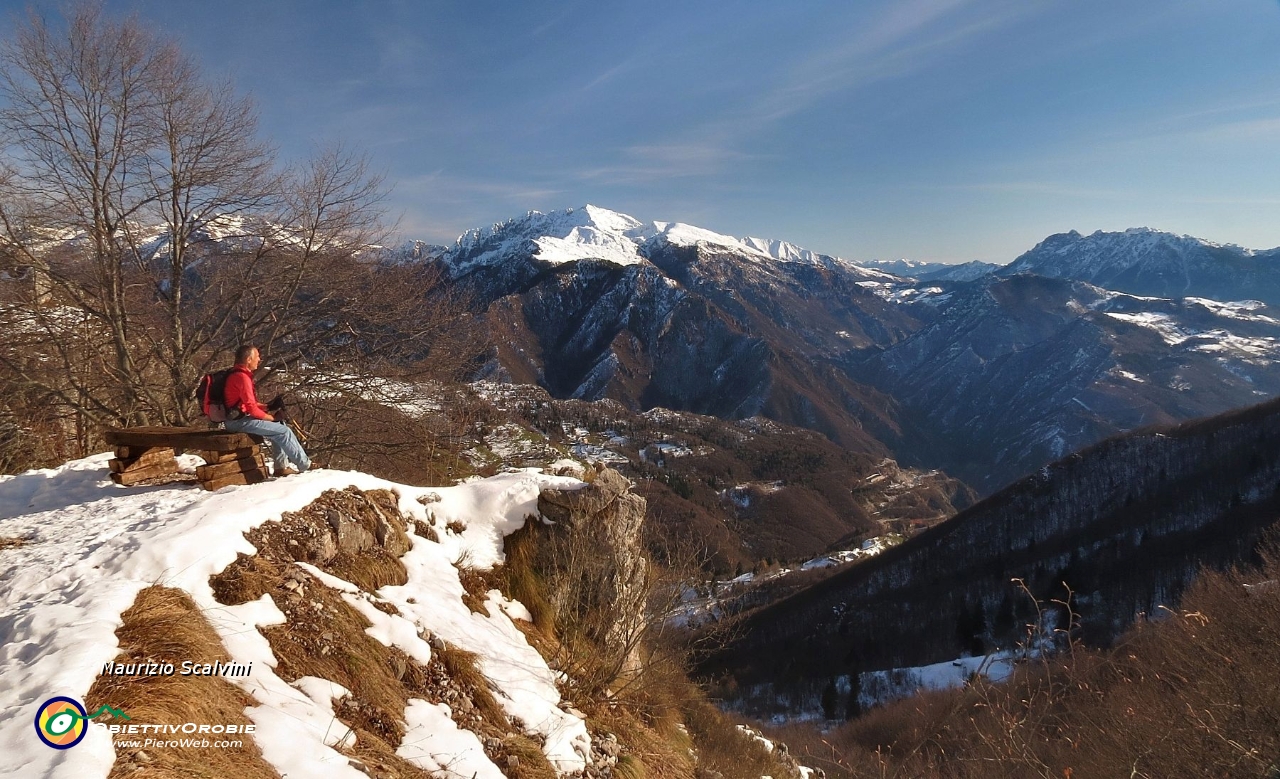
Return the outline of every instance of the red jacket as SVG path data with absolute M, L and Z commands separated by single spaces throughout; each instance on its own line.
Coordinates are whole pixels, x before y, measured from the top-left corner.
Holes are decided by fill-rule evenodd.
M 227 377 L 224 393 L 225 404 L 228 410 L 236 409 L 248 417 L 270 421 L 274 419 L 257 400 L 255 392 L 252 374 L 248 369 L 237 365 Z

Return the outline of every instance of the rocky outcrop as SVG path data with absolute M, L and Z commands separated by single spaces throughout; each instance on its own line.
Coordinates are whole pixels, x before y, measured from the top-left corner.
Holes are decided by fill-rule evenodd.
M 398 508 L 399 497 L 390 490 L 361 490 L 353 486 L 343 490 L 326 490 L 317 500 L 300 511 L 284 513 L 279 522 L 265 524 L 251 533 L 249 538 L 259 550 L 273 550 L 280 558 L 309 563 L 372 591 L 386 584 L 404 584 L 406 574 L 399 557 L 410 549 L 411 543 L 407 534 L 407 521 Z
M 606 647 L 632 649 L 644 624 L 649 564 L 643 553 L 641 534 L 647 507 L 647 500 L 632 493 L 629 481 L 614 469 L 597 470 L 592 481 L 579 489 L 543 489 L 537 504 L 542 515 L 552 523 L 545 555 L 562 580 L 551 594 L 556 613 L 576 623 L 587 637 Z

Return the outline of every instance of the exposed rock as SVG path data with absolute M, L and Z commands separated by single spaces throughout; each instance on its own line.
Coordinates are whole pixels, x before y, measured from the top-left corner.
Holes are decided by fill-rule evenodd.
M 555 522 L 567 521 L 574 522 L 591 517 L 603 511 L 630 488 L 629 482 L 615 470 L 605 469 L 597 474 L 596 479 L 585 488 L 574 490 L 546 489 L 539 495 L 539 510 L 548 518 Z
M 329 511 L 327 515 L 331 526 L 336 536 L 337 549 L 339 554 L 355 555 L 373 547 L 375 543 L 374 536 L 352 519 L 344 517 L 333 511 Z
M 592 482 L 577 490 L 543 489 L 538 500 L 539 511 L 555 523 L 550 532 L 552 562 L 568 578 L 552 594 L 558 613 L 593 611 L 598 614 L 609 614 L 607 625 L 593 624 L 586 629 L 589 636 L 605 646 L 630 646 L 629 637 L 633 637 L 644 624 L 648 562 L 643 555 L 641 536 L 647 505 L 646 500 L 630 492 L 630 483 L 613 469 L 602 469 Z
M 375 503 L 371 502 L 370 506 L 375 516 L 376 523 L 374 533 L 377 543 L 392 555 L 401 556 L 412 547 L 403 526 L 396 525 L 396 521 L 385 512 Z
M 391 490 L 365 490 L 349 487 L 343 490 L 326 490 L 311 504 L 296 512 L 285 512 L 279 522 L 267 523 L 246 535 L 260 551 L 269 550 L 279 558 L 309 563 L 371 591 L 387 584 L 402 584 L 407 576 L 398 558 L 412 547 L 406 530 L 409 524 L 399 510 L 399 496 Z M 291 576 L 285 588 L 300 595 L 309 582 L 309 577 Z

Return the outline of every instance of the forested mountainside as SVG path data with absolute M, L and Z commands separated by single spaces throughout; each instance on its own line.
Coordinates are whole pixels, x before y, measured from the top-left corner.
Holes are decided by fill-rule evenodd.
M 924 664 L 1014 646 L 1022 624 L 1035 617 L 1033 603 L 1010 582 L 1017 577 L 1039 600 L 1068 597 L 1078 615 L 1083 638 L 1105 644 L 1139 616 L 1175 602 L 1184 586 L 1202 566 L 1221 567 L 1250 558 L 1262 530 L 1280 518 L 1280 402 L 1273 402 L 1173 427 L 1148 429 L 1113 438 L 1048 466 L 909 541 L 746 619 L 734 633 L 739 637 L 714 656 L 702 670 L 733 677 L 740 697 L 735 703 L 762 711 L 813 708 L 824 689 L 839 682 L 848 694 L 848 680 L 863 671 Z M 1068 617 L 1052 604 L 1048 611 L 1057 626 L 1068 626 Z
M 833 549 L 856 548 L 862 539 L 889 534 L 910 535 L 944 520 L 977 499 L 971 489 L 944 474 L 901 467 L 891 459 L 845 450 L 818 433 L 757 418 L 735 421 L 660 408 L 639 414 L 614 401 L 556 400 L 538 386 L 486 384 L 475 385 L 488 410 L 477 420 L 480 432 L 468 453 L 478 467 L 545 466 L 566 456 L 606 463 L 635 480 L 637 493 L 649 500 L 652 541 L 667 549 L 695 550 L 709 574 L 724 577 L 743 573 L 764 562 L 801 562 Z

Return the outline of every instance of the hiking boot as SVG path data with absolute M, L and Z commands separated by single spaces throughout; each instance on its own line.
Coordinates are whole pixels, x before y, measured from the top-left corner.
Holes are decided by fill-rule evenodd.
M 279 471 L 276 475 L 279 477 L 284 477 L 289 476 L 296 475 L 301 472 L 291 466 L 287 466 Z

